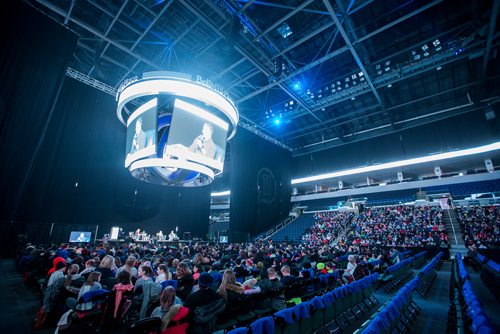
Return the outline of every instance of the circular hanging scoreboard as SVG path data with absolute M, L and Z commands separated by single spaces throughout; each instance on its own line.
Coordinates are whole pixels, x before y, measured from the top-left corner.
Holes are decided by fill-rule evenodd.
M 226 143 L 235 135 L 239 117 L 238 111 L 233 101 L 221 87 L 199 76 L 194 77 L 186 74 L 174 72 L 146 72 L 141 79 L 137 77 L 124 81 L 117 92 L 117 117 L 127 128 L 125 156 L 125 167 L 129 169 L 132 175 L 141 181 L 173 186 L 201 186 L 211 183 L 215 176 L 223 172 Z

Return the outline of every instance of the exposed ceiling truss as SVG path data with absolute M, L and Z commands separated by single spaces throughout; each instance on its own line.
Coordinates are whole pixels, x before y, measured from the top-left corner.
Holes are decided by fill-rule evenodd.
M 481 110 L 499 101 L 500 71 L 496 60 L 500 36 L 497 20 L 500 0 L 478 1 L 456 0 L 415 0 L 405 1 L 383 0 L 272 0 L 265 1 L 247 0 L 25 0 L 30 4 L 81 35 L 67 75 L 112 94 L 125 79 L 152 70 L 168 70 L 199 74 L 225 87 L 238 105 L 242 121 L 241 126 L 278 145 L 299 155 L 381 135 L 464 113 Z

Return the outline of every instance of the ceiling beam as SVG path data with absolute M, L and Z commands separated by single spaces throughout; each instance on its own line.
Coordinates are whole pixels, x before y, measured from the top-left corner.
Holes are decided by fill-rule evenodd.
M 293 6 L 276 3 L 267 2 L 263 1 L 257 1 L 239 0 L 235 0 L 236 2 L 245 3 L 246 1 L 247 5 L 250 2 L 254 3 L 255 5 L 259 5 L 268 7 L 284 9 L 288 9 L 292 10 L 298 8 Z M 322 11 L 313 9 L 309 9 L 303 8 L 301 11 L 309 13 L 325 15 L 329 15 L 326 11 Z
M 287 14 L 279 19 L 273 24 L 266 29 L 255 38 L 257 40 L 276 28 L 284 22 L 290 18 L 295 15 L 310 4 L 316 0 L 308 0 L 304 2 L 299 6 L 295 8 Z
M 357 51 L 354 47 L 351 40 L 347 34 L 336 14 L 329 0 L 323 0 L 323 2 L 331 16 L 338 30 L 342 36 L 344 40 L 348 46 L 353 57 L 360 70 L 364 73 L 364 77 L 382 110 L 385 111 L 390 121 L 392 127 L 394 127 L 394 118 L 392 114 L 387 111 L 385 106 L 377 90 L 374 85 L 372 80 L 362 60 Z M 354 29 L 352 29 L 352 30 L 355 35 Z M 356 35 L 353 36 L 357 39 Z
M 125 0 L 124 2 L 117 13 L 114 17 L 111 23 L 104 34 L 104 36 L 107 36 L 118 19 L 126 6 L 127 5 L 129 0 Z M 100 53 L 99 58 L 102 58 L 107 50 L 110 44 L 108 41 L 105 46 L 101 52 Z M 87 75 L 91 75 L 94 69 L 95 69 L 95 65 L 94 63 Z
M 489 57 L 493 40 L 493 37 L 495 30 L 496 23 L 499 11 L 500 4 L 500 0 L 494 0 L 493 6 L 491 14 L 488 34 L 487 43 L 483 59 L 481 74 L 481 78 L 484 79 L 486 78 L 487 69 L 489 60 Z
M 356 41 L 354 41 L 354 44 L 363 42 L 364 41 L 378 34 L 383 31 L 388 29 L 414 16 L 419 14 L 424 11 L 442 2 L 444 0 L 436 0 L 434 1 L 421 7 L 416 10 L 397 19 L 386 25 L 367 34 L 363 36 L 359 39 Z
M 346 46 L 336 50 L 301 68 L 288 75 L 287 77 L 274 81 L 268 85 L 257 90 L 241 98 L 238 102 L 242 102 L 267 90 L 286 80 L 290 79 L 332 58 L 350 49 Z M 402 22 L 443 1 L 444 0 L 436 0 L 431 3 L 420 8 L 376 30 L 362 37 L 358 41 L 353 41 L 353 45 L 360 42 L 372 37 L 386 30 L 391 28 L 397 24 Z
M 106 41 L 125 52 L 131 56 L 143 62 L 154 69 L 161 70 L 161 67 L 156 64 L 143 56 L 133 51 L 129 48 L 109 38 L 90 25 L 80 20 L 70 16 L 69 20 L 84 29 L 105 41 Z M 47 0 L 34 0 L 37 2 L 51 10 L 56 13 L 64 17 L 68 14 L 66 11 L 53 4 Z

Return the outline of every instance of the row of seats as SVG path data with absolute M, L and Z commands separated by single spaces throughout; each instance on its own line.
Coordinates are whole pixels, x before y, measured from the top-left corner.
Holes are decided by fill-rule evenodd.
M 378 277 L 377 272 L 352 283 L 335 289 L 320 296 L 317 296 L 310 300 L 274 313 L 274 315 L 257 319 L 245 327 L 240 327 L 232 330 L 227 334 L 244 334 L 248 333 L 257 334 L 313 333 L 323 329 L 328 331 L 328 327 L 334 324 L 342 328 L 341 320 L 344 316 L 346 321 L 350 321 L 349 314 L 358 319 L 357 314 L 361 313 L 378 302 L 372 294 Z
M 499 302 L 500 300 L 500 264 L 497 263 L 478 253 L 475 255 L 471 255 L 471 261 L 476 269 L 480 271 L 480 277 L 484 283 Z
M 361 326 L 355 333 L 356 334 L 362 333 L 367 334 L 392 333 L 396 330 L 401 333 L 411 331 L 410 326 L 416 316 L 420 311 L 420 307 L 412 300 L 412 293 L 419 285 L 421 279 L 417 276 L 400 289 L 392 299 L 386 303 Z
M 383 289 L 388 292 L 397 287 L 401 283 L 407 279 L 411 274 L 411 265 L 413 261 L 414 257 L 411 257 L 407 259 L 392 265 L 388 267 L 384 273 L 380 278 L 380 282 L 384 283 Z
M 488 334 L 495 332 L 487 318 L 481 304 L 473 292 L 469 276 L 466 270 L 460 253 L 457 253 L 452 264 L 452 276 L 450 288 L 450 309 L 448 317 L 448 330 L 453 332 L 466 333 L 471 332 L 473 333 Z
M 441 259 L 444 253 L 440 252 L 425 266 L 422 268 L 418 274 L 418 276 L 420 279 L 420 283 L 416 290 L 422 297 L 426 298 L 428 296 L 431 287 L 434 280 L 437 275 L 434 270 L 440 267 L 441 263 Z
M 414 268 L 419 268 L 425 263 L 425 259 L 426 251 L 423 251 L 416 254 L 413 259 L 412 266 Z

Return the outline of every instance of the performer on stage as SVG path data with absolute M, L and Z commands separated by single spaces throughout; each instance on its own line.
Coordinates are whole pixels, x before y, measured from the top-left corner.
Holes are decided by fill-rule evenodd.
M 178 240 L 178 238 L 175 232 L 172 230 L 169 235 L 169 241 L 173 241 Z

